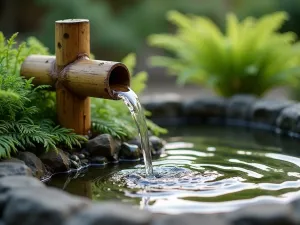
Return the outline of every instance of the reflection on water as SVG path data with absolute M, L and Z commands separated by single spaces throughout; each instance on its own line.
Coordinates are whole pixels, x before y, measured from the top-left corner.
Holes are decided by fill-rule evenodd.
M 258 136 L 247 131 L 234 129 L 205 129 L 196 131 L 188 128 L 183 135 L 177 131 L 173 133 L 169 143 L 166 147 L 166 155 L 153 163 L 155 177 L 146 177 L 143 165 L 130 164 L 109 165 L 105 167 L 91 168 L 85 173 L 78 174 L 74 177 L 54 177 L 50 185 L 62 188 L 72 193 L 88 197 L 97 200 L 117 200 L 130 203 L 142 209 L 146 209 L 156 212 L 169 213 L 200 212 L 204 213 L 229 211 L 246 204 L 251 204 L 259 202 L 279 202 L 286 201 L 300 194 L 300 160 L 297 156 L 298 145 L 297 141 L 281 139 L 270 134 L 262 133 Z

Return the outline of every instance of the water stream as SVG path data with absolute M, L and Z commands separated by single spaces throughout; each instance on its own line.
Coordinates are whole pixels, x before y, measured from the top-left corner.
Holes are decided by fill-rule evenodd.
M 152 176 L 153 174 L 152 162 L 151 151 L 149 145 L 148 129 L 147 126 L 144 114 L 143 109 L 137 95 L 129 88 L 119 87 L 115 87 L 113 93 L 117 96 L 122 99 L 128 108 L 136 124 L 139 134 L 141 140 L 141 144 L 145 166 L 146 174 L 148 176 Z

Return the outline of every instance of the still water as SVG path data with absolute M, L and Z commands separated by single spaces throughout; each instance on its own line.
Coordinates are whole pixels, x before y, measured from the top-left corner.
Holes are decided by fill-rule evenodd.
M 298 152 L 299 140 L 285 139 L 272 134 L 259 131 L 253 131 L 237 128 L 212 127 L 192 128 L 185 128 L 181 127 L 170 132 L 164 154 L 153 162 L 154 177 L 147 177 L 143 163 L 134 164 L 123 163 L 94 168 L 90 168 L 83 172 L 69 176 L 64 175 L 54 176 L 49 185 L 58 187 L 75 194 L 88 197 L 96 201 L 115 200 L 132 204 L 139 208 L 161 213 L 178 213 L 191 212 L 202 213 L 223 212 L 232 210 L 247 204 L 251 204 L 259 202 L 283 202 L 288 201 L 300 194 L 300 160 Z

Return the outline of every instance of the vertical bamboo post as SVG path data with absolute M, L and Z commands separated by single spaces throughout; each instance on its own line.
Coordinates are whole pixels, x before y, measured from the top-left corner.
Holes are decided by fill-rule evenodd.
M 88 20 L 72 19 L 66 20 L 56 21 L 55 31 L 56 61 L 57 71 L 59 72 L 79 57 L 77 56 L 84 54 L 88 56 L 90 55 L 90 25 Z M 77 134 L 81 134 L 83 135 L 88 134 L 91 125 L 90 98 L 85 96 L 79 96 L 73 93 L 64 86 L 63 82 L 59 81 L 56 86 L 57 104 L 57 114 L 59 123 L 64 127 L 73 129 Z

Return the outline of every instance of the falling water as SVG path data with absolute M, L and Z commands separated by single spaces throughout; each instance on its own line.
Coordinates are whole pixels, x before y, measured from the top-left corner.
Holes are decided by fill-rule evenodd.
M 133 91 L 129 88 L 119 87 L 115 87 L 113 93 L 117 96 L 122 99 L 127 106 L 135 122 L 138 129 L 139 134 L 141 141 L 141 146 L 145 165 L 146 175 L 151 176 L 153 175 L 152 161 L 150 147 L 149 148 L 149 143 L 148 130 L 144 114 L 143 109 L 137 96 L 134 91 Z

